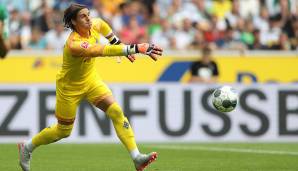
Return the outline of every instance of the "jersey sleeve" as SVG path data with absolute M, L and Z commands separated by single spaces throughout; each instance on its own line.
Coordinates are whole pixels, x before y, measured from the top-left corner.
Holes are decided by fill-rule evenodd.
M 105 37 L 106 37 L 113 32 L 112 31 L 112 30 L 110 26 L 103 20 L 99 18 L 97 18 L 93 20 L 93 24 L 96 31 L 101 34 Z
M 127 55 L 127 50 L 126 46 L 122 45 L 99 45 L 97 44 L 93 45 L 86 41 L 83 41 L 79 39 L 74 38 L 74 35 L 70 35 L 69 39 L 67 40 L 66 45 L 70 52 L 72 56 L 77 57 L 89 57 L 108 56 L 120 56 Z
M 103 20 L 99 18 L 95 19 L 94 18 L 93 22 L 95 30 L 97 30 L 98 33 L 102 35 L 108 40 L 111 45 L 117 45 L 122 44 L 122 43 L 119 38 L 115 35 L 109 25 Z
M 78 40 L 73 37 L 75 36 L 70 36 L 66 43 L 66 45 L 70 52 L 73 56 L 83 56 L 84 53 L 86 53 L 89 46 L 89 43 L 87 42 Z

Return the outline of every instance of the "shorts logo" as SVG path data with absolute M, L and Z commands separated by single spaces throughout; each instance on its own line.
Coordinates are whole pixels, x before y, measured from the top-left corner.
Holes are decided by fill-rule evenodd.
M 83 42 L 83 44 L 82 42 L 80 46 L 85 49 L 87 49 L 89 47 L 89 43 L 87 42 Z
M 129 123 L 125 121 L 124 122 L 123 127 L 127 129 L 129 128 Z

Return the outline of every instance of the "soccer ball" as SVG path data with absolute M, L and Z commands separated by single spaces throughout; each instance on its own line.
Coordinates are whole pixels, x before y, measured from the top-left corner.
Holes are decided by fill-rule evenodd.
M 229 86 L 225 86 L 215 89 L 212 95 L 212 103 L 213 105 L 218 111 L 223 112 L 230 112 L 236 108 L 237 103 L 238 95 L 235 90 L 235 89 Z

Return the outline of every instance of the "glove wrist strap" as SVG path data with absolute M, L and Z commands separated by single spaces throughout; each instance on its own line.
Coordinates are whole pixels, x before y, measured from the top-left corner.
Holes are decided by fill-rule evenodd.
M 126 54 L 129 55 L 139 53 L 139 51 L 137 45 L 138 44 L 132 44 L 130 45 L 126 45 Z

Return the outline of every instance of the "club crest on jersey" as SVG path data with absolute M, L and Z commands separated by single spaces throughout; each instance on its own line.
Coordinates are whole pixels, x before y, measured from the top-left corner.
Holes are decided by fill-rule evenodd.
M 85 49 L 87 49 L 89 47 L 89 43 L 87 42 L 82 42 L 80 46 Z

